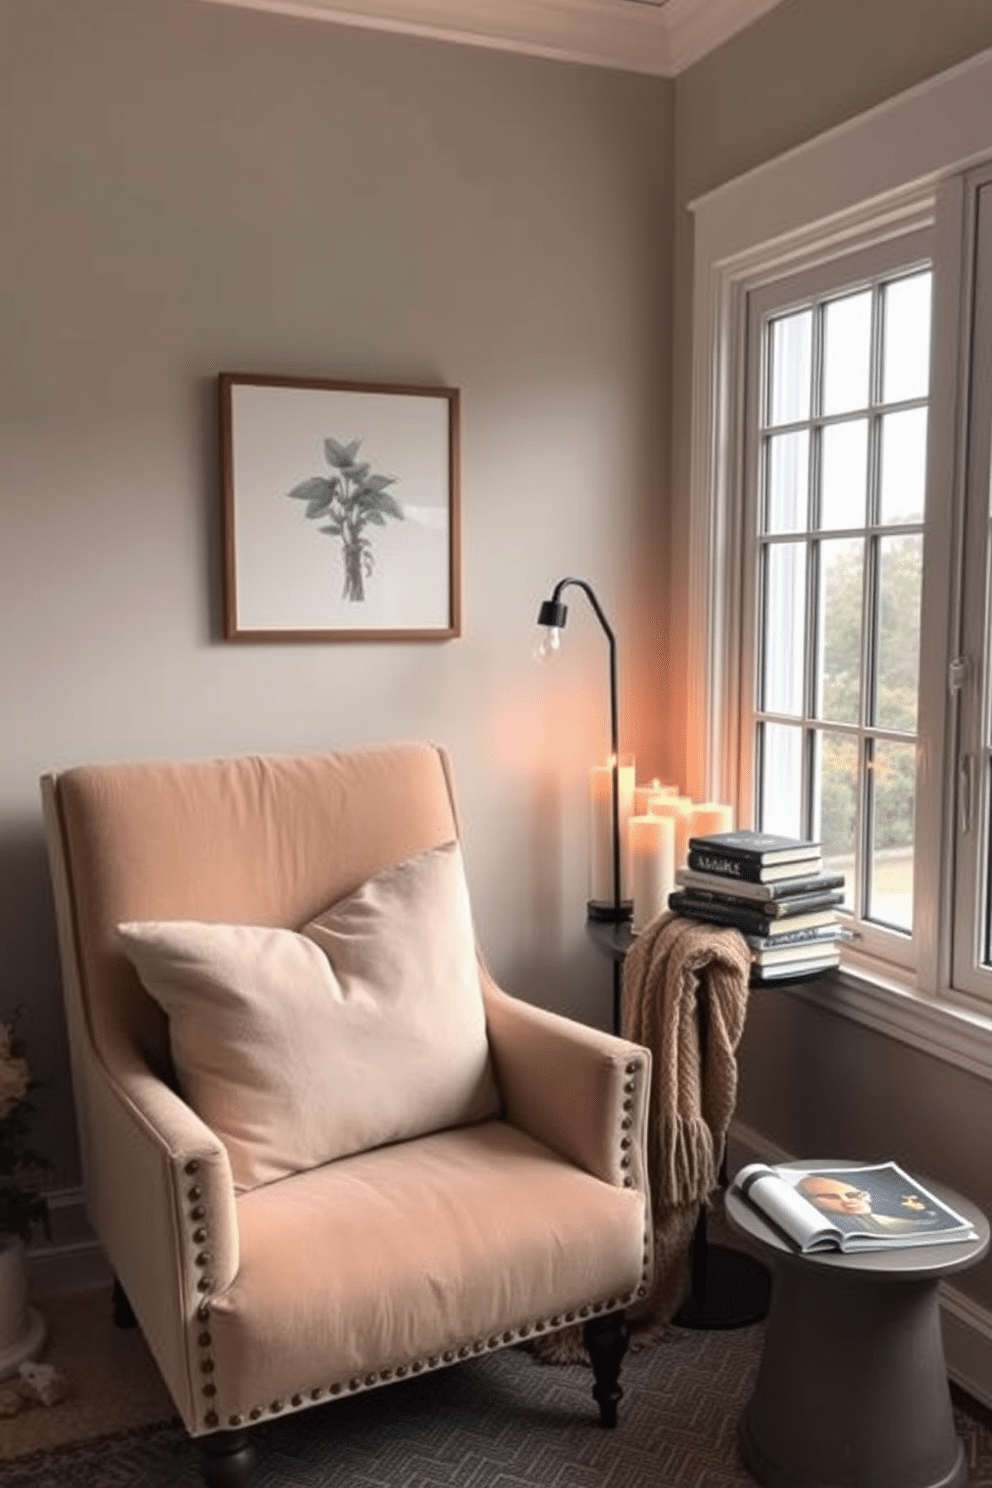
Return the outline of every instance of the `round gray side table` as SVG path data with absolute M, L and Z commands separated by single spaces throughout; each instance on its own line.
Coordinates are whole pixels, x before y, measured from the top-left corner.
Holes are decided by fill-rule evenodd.
M 989 1250 L 989 1222 L 973 1204 L 944 1186 L 925 1180 L 934 1193 L 974 1225 L 977 1240 L 848 1255 L 832 1252 L 803 1257 L 733 1188 L 726 1193 L 726 1213 L 731 1224 L 758 1244 L 773 1270 L 772 1300 L 758 1379 L 740 1428 L 741 1451 L 751 1473 L 767 1488 L 964 1488 L 968 1477 L 963 1448 L 955 1432 L 937 1302 L 940 1279 L 974 1265 Z M 851 1164 L 832 1162 L 808 1166 L 841 1167 Z

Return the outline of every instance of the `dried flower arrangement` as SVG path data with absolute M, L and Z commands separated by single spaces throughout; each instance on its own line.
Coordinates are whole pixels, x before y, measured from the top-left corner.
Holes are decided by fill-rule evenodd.
M 24 1042 L 16 1036 L 16 1015 L 10 1023 L 0 1025 L 0 1234 L 11 1233 L 28 1242 L 35 1226 L 40 1223 L 47 1233 L 48 1219 L 47 1205 L 40 1186 L 42 1174 L 52 1166 L 49 1160 L 30 1146 L 29 1133 L 36 1112 L 29 1095 L 37 1086 L 31 1075 Z

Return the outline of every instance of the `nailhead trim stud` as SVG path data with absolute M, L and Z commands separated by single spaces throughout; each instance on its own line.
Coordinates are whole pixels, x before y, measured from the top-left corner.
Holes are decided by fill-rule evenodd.
M 210 1251 L 204 1247 L 209 1240 L 209 1229 L 205 1223 L 206 1209 L 202 1202 L 203 1190 L 197 1181 L 186 1190 L 186 1199 L 191 1207 L 188 1212 L 190 1243 L 195 1249 L 192 1259 L 194 1267 L 201 1273 L 196 1280 L 196 1290 L 202 1298 L 196 1309 L 195 1318 L 202 1325 L 208 1324 L 210 1316 L 210 1304 L 207 1294 L 213 1290 L 214 1282 L 206 1270 L 211 1261 Z M 199 1365 L 200 1373 L 209 1377 L 201 1387 L 201 1393 L 206 1401 L 212 1401 L 219 1391 L 213 1376 L 216 1368 L 215 1362 L 208 1352 L 213 1346 L 212 1333 L 204 1326 L 197 1336 L 196 1343 L 200 1353 Z M 195 1179 L 201 1168 L 200 1160 L 192 1157 L 183 1164 L 183 1175 Z M 209 1408 L 204 1415 L 204 1424 L 213 1429 L 221 1423 L 216 1409 Z M 229 1424 L 240 1424 L 242 1417 L 229 1417 Z
M 562 1314 L 554 1314 L 545 1318 L 538 1318 L 484 1339 L 479 1338 L 442 1353 L 419 1358 L 394 1366 L 371 1372 L 364 1377 L 354 1376 L 345 1382 L 335 1381 L 325 1386 L 315 1386 L 307 1392 L 292 1396 L 288 1403 L 277 1399 L 267 1406 L 253 1406 L 246 1413 L 248 1421 L 254 1422 L 266 1415 L 282 1414 L 286 1409 L 298 1409 L 327 1395 L 332 1398 L 338 1397 L 345 1391 L 354 1393 L 399 1379 L 487 1352 L 569 1324 L 631 1304 L 636 1298 L 646 1295 L 647 1287 L 642 1285 L 623 1297 L 611 1296 Z

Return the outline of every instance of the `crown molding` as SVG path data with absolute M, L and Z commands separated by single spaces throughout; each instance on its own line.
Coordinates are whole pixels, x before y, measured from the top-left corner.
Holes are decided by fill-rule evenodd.
M 662 13 L 668 27 L 670 54 L 669 76 L 678 75 L 739 31 L 749 26 L 778 5 L 782 0 L 666 0 Z
M 637 3 L 633 0 L 205 0 L 212 3 L 479 46 L 671 78 L 778 4 L 781 0 L 667 0 L 662 4 Z

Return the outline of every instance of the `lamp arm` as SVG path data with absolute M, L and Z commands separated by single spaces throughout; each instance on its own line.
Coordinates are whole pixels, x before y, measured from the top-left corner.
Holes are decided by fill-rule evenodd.
M 582 579 L 568 577 L 559 581 L 555 586 L 551 601 L 558 604 L 562 592 L 569 586 L 579 587 L 585 594 L 607 638 L 609 650 L 610 684 L 611 748 L 615 760 L 618 755 L 618 699 L 616 653 L 616 638 L 596 595 L 590 584 Z

